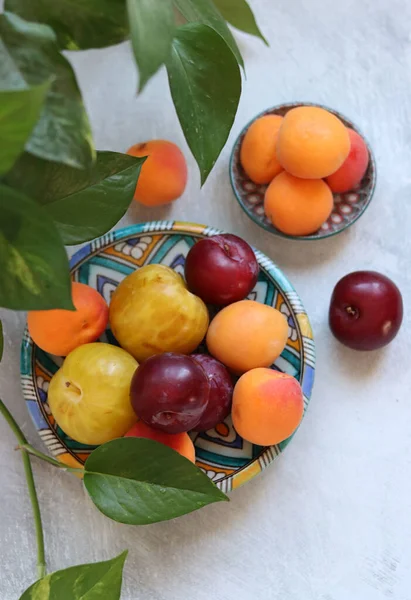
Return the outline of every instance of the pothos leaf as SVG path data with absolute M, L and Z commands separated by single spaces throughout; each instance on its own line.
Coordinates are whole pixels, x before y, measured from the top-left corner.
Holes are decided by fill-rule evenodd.
M 90 166 L 94 160 L 95 155 L 90 126 L 73 69 L 68 61 L 59 51 L 53 30 L 46 25 L 28 22 L 11 13 L 0 14 L 0 81 L 3 89 L 20 90 L 39 84 L 52 77 L 52 83 L 46 97 L 45 103 L 39 119 L 26 145 L 26 150 L 36 156 L 78 168 L 84 168 Z
M 234 55 L 221 36 L 213 29 L 206 25 L 191 23 L 178 28 L 173 43 L 172 52 L 167 67 L 172 98 L 184 133 L 187 141 L 200 169 L 202 184 L 206 180 L 226 142 L 234 120 L 241 94 L 241 73 Z
M 0 91 L 0 174 L 6 173 L 11 168 L 18 157 L 23 151 L 25 144 L 35 125 L 40 115 L 44 100 L 50 86 L 50 81 L 46 81 L 45 83 L 22 90 L 6 91 Z
M 5 10 L 15 13 L 26 20 L 46 24 L 53 28 L 57 37 L 59 47 L 71 50 L 106 47 L 120 42 L 128 37 L 128 27 L 124 0 L 5 0 Z
M 223 17 L 216 7 L 212 0 L 175 0 L 175 6 L 188 22 L 197 23 L 201 23 L 209 26 L 221 35 L 234 54 L 239 64 L 244 68 L 244 63 L 240 51 L 234 38 Z
M 0 287 L 0 306 L 16 310 L 42 310 L 57 308 L 74 309 L 71 297 L 71 287 L 68 258 L 59 234 L 52 220 L 42 208 L 28 197 L 13 189 L 0 184 L 0 271 L 2 275 L 2 283 Z
M 267 45 L 269 44 L 261 31 L 257 23 L 254 15 L 249 5 L 246 0 L 213 0 L 214 3 L 226 21 L 227 21 L 235 28 L 251 35 L 258 37 Z
M 46 211 L 51 216 L 58 228 L 65 244 L 70 245 L 85 242 L 105 234 L 124 214 L 132 201 L 140 171 L 145 159 L 119 153 L 102 151 L 97 153 L 96 163 L 88 170 L 73 169 L 64 165 L 38 159 L 26 153 L 18 160 L 15 166 L 5 179 L 7 184 L 28 194 L 39 203 L 44 205 Z
M 174 15 L 173 0 L 126 0 L 129 20 L 132 45 L 134 54 L 139 71 L 139 90 L 141 91 L 148 81 L 168 58 L 170 53 L 175 28 L 174 21 Z
M 3 356 L 4 342 L 3 329 L 2 322 L 0 319 L 0 363 L 1 361 Z
M 123 570 L 127 554 L 127 550 L 113 560 L 76 566 L 50 574 L 35 583 L 23 593 L 19 600 L 119 600 L 121 593 Z
M 228 499 L 199 468 L 170 448 L 152 440 L 140 438 L 124 438 L 111 441 L 94 450 L 85 463 L 84 484 L 93 502 L 101 512 L 115 521 L 127 524 L 138 525 L 148 524 L 175 518 L 193 511 L 212 503 Z

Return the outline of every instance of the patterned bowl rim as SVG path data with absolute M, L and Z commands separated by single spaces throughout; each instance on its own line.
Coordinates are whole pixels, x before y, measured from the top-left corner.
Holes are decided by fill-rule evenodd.
M 373 198 L 377 181 L 377 174 L 375 157 L 371 147 L 367 139 L 355 124 L 341 112 L 321 104 L 306 102 L 291 102 L 277 105 L 262 111 L 250 120 L 241 131 L 233 145 L 229 165 L 229 172 L 231 185 L 236 199 L 242 209 L 249 218 L 257 225 L 272 234 L 285 239 L 300 241 L 318 241 L 336 236 L 349 228 L 362 216 L 369 206 Z M 295 236 L 286 234 L 265 223 L 249 212 L 244 204 L 235 184 L 234 167 L 236 150 L 243 136 L 252 124 L 259 118 L 269 113 L 273 113 L 283 109 L 292 109 L 300 106 L 309 106 L 322 108 L 333 114 L 345 122 L 362 137 L 366 144 L 369 154 L 369 166 L 371 174 L 371 184 L 366 201 L 357 215 L 350 222 L 345 222 L 341 228 L 337 230 L 329 232 L 325 232 L 319 237 L 313 237 L 313 235 L 301 236 Z
M 308 316 L 296 291 L 279 267 L 267 256 L 253 247 L 260 267 L 269 278 L 273 280 L 286 300 L 295 318 L 296 329 L 301 341 L 301 366 L 300 383 L 304 389 L 304 416 L 310 400 L 314 383 L 315 367 L 315 345 Z M 215 235 L 223 232 L 218 229 L 190 222 L 170 221 L 153 221 L 145 223 L 135 224 L 108 233 L 90 242 L 75 252 L 70 261 L 71 272 L 75 271 L 79 265 L 91 256 L 99 253 L 104 247 L 109 246 L 133 235 L 153 233 L 181 233 L 193 236 L 204 237 Z M 261 453 L 235 472 L 220 479 L 215 483 L 219 488 L 226 492 L 238 487 L 249 481 L 267 467 L 285 448 L 295 434 L 277 446 L 262 447 Z M 27 405 L 34 400 L 35 410 L 41 415 L 39 403 L 34 384 L 34 369 L 35 345 L 30 337 L 26 326 L 21 347 L 21 379 L 23 395 Z M 56 443 L 59 438 L 49 426 L 49 430 L 53 435 L 40 437 L 51 454 L 55 455 Z M 37 431 L 41 431 L 29 409 L 30 416 Z M 311 378 L 307 377 L 307 369 L 308 365 L 312 370 Z M 298 319 L 296 311 L 298 307 Z M 303 335 L 302 326 L 305 331 Z

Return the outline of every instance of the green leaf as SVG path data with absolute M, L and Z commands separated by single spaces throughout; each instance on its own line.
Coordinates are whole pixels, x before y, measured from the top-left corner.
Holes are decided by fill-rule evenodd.
M 107 561 L 76 566 L 50 574 L 35 583 L 23 593 L 19 600 L 120 600 L 124 564 L 128 553 L 126 551 L 114 559 Z
M 206 180 L 226 142 L 235 117 L 241 93 L 241 73 L 235 57 L 219 34 L 209 26 L 198 24 L 188 24 L 177 29 L 177 34 L 173 42 L 173 50 L 167 65 L 170 87 L 175 107 L 187 141 L 200 169 L 202 184 Z
M 188 460 L 167 446 L 148 439 L 138 438 L 124 438 L 111 441 L 94 450 L 87 460 L 85 466 L 84 484 L 93 502 L 101 512 L 115 521 L 127 524 L 143 525 L 175 518 L 193 511 L 212 503 L 228 499 L 211 481 L 204 473 Z
M 257 24 L 255 17 L 249 5 L 246 0 L 212 0 L 226 21 L 239 30 L 254 36 L 258 37 L 267 45 L 269 44 Z
M 50 216 L 55 222 L 65 244 L 72 245 L 91 240 L 105 233 L 114 226 L 127 210 L 133 197 L 140 172 L 145 159 L 114 152 L 98 152 L 96 162 L 90 169 L 81 171 L 59 164 L 40 160 L 26 153 L 19 159 L 15 166 L 5 179 L 7 184 L 22 191 L 44 206 Z
M 0 14 L 0 88 L 10 90 L 23 90 L 41 83 L 53 76 L 53 80 L 40 117 L 26 145 L 27 151 L 41 158 L 63 163 L 76 168 L 88 167 L 92 164 L 95 155 L 88 118 L 84 108 L 74 72 L 69 63 L 59 51 L 54 32 L 48 26 L 24 21 L 19 17 L 10 13 Z
M 57 229 L 45 210 L 23 194 L 0 184 L 0 270 L 1 274 L 0 297 L 0 306 L 16 310 L 33 310 L 59 308 L 74 309 L 71 298 L 71 287 L 68 258 Z
M 128 37 L 128 27 L 124 0 L 5 0 L 5 10 L 15 13 L 26 20 L 47 24 L 55 31 L 60 48 L 74 50 L 104 47 L 119 43 Z
M 180 12 L 189 22 L 196 23 L 201 23 L 214 29 L 223 38 L 234 54 L 239 64 L 244 68 L 244 63 L 240 51 L 234 38 L 224 19 L 211 0 L 175 0 L 175 5 Z
M 3 329 L 2 322 L 0 319 L 0 362 L 1 362 L 3 355 L 4 346 L 4 342 Z
M 25 90 L 7 91 L 0 91 L 0 174 L 6 173 L 13 165 L 19 155 L 23 152 L 26 141 L 33 129 L 39 117 L 42 106 L 50 85 L 49 81 Z
M 169 57 L 175 28 L 173 0 L 127 0 L 127 6 L 132 44 L 135 58 L 139 71 L 139 90 L 141 91 L 149 80 Z

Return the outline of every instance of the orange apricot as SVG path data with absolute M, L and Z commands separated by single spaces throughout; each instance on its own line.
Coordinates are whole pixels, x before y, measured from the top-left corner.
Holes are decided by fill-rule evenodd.
M 318 230 L 321 225 L 327 220 L 333 210 L 333 195 L 327 184 L 322 180 L 301 179 L 293 176 L 286 172 L 282 172 L 272 181 L 266 191 L 264 203 L 264 209 L 267 216 L 276 228 L 285 234 L 297 236 L 308 235 Z
M 103 298 L 93 287 L 77 282 L 72 282 L 72 299 L 75 307 L 75 311 L 56 309 L 40 311 L 30 311 L 27 318 L 28 330 L 35 344 L 46 352 L 59 356 L 66 356 L 72 351 L 81 345 L 96 341 L 106 329 L 108 323 L 109 311 L 107 304 Z
M 147 206 L 156 206 L 169 203 L 179 198 L 184 192 L 187 182 L 188 174 L 186 160 L 178 146 L 171 142 L 164 140 L 153 140 L 134 145 L 126 152 L 130 155 L 140 157 L 147 157 L 142 167 L 135 191 L 134 199 Z
M 265 368 L 258 368 L 245 373 L 238 381 L 234 390 L 232 415 L 234 427 L 240 436 L 251 443 L 263 446 L 278 444 L 292 435 L 300 423 L 303 416 L 304 403 L 301 387 L 297 380 L 289 375 Z
M 279 132 L 277 144 L 277 158 L 284 169 L 294 176 L 307 179 L 320 179 L 329 176 L 339 168 L 347 158 L 350 148 L 350 139 L 347 128 L 337 117 L 326 110 L 319 107 L 309 106 L 303 106 L 289 110 L 284 118 Z
M 286 344 L 288 337 L 288 325 L 285 316 L 273 307 L 250 300 L 244 300 L 232 304 L 224 308 L 214 317 L 208 330 L 206 341 L 209 352 L 227 367 L 236 373 L 243 373 L 248 370 L 258 367 L 268 367 L 280 356 Z
M 369 153 L 366 143 L 360 135 L 352 129 L 347 129 L 350 137 L 351 145 L 349 154 L 347 158 L 340 168 L 334 173 L 327 177 L 326 182 L 334 193 L 344 193 L 354 189 L 362 180 L 366 172 L 369 162 Z
M 138 421 L 124 437 L 140 437 L 153 440 L 168 446 L 195 464 L 195 448 L 191 439 L 187 433 L 171 434 L 161 431 L 153 429 L 142 421 Z
M 266 115 L 255 120 L 247 131 L 243 140 L 241 147 L 240 157 L 241 163 L 246 173 L 251 180 L 258 184 L 268 184 L 282 169 L 276 154 L 276 147 L 279 129 L 284 118 L 278 115 Z

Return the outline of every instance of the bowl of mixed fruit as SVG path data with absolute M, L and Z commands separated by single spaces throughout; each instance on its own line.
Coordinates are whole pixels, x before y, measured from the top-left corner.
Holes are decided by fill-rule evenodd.
M 342 232 L 359 219 L 371 202 L 376 184 L 376 165 L 370 146 L 354 124 L 348 119 L 336 111 L 312 104 L 293 103 L 280 105 L 269 109 L 258 115 L 241 132 L 234 146 L 231 158 L 230 173 L 233 191 L 241 207 L 257 225 L 276 235 L 296 240 L 316 240 L 326 238 Z
M 309 320 L 299 297 L 281 270 L 267 257 L 238 237 L 196 224 L 160 221 L 136 225 L 110 233 L 82 248 L 72 258 L 72 294 L 75 311 L 56 310 L 30 312 L 22 346 L 21 374 L 24 394 L 30 414 L 43 441 L 54 456 L 69 466 L 83 465 L 89 455 L 97 446 L 123 436 L 146 437 L 167 445 L 198 465 L 225 492 L 242 485 L 264 469 L 287 445 L 300 424 L 310 399 L 314 379 L 315 361 L 314 343 Z

